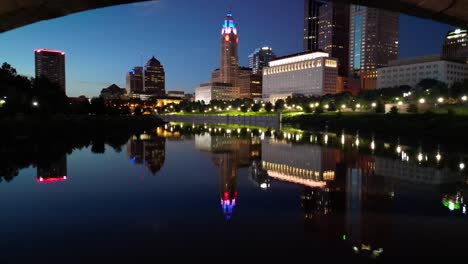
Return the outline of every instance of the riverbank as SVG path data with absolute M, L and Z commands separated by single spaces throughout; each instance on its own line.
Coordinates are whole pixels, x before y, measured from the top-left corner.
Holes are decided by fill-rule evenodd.
M 53 136 L 64 137 L 78 135 L 108 134 L 137 132 L 152 129 L 164 123 L 161 119 L 154 116 L 110 116 L 64 115 L 57 115 L 48 117 L 44 117 L 31 115 L 18 115 L 0 119 L 0 135 L 6 138 L 48 137 Z
M 410 141 L 424 141 L 425 143 L 456 144 L 468 144 L 468 116 L 464 116 L 444 114 L 386 114 L 364 113 L 328 113 L 319 115 L 311 114 L 307 114 L 285 117 L 283 117 L 283 125 L 285 125 L 304 130 L 326 130 L 340 133 L 343 129 L 347 134 L 359 133 L 360 135 L 371 136 L 373 135 L 379 138 L 388 139 L 403 138 Z

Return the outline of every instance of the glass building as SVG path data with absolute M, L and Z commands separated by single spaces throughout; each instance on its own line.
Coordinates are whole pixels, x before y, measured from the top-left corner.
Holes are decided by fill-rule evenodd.
M 268 63 L 276 58 L 276 56 L 270 47 L 261 47 L 263 48 L 258 48 L 250 55 L 249 56 L 249 66 L 252 70 L 253 73 L 258 73 L 262 72 L 263 68 L 268 66 Z

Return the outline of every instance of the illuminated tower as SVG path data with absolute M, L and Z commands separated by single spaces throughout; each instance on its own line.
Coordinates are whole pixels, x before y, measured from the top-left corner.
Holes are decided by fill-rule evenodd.
M 43 49 L 37 49 L 34 51 L 35 55 L 35 70 L 36 78 L 40 77 L 44 77 L 48 79 L 52 82 L 59 84 L 62 91 L 66 92 L 65 79 L 65 52 L 55 50 Z
M 238 78 L 239 65 L 238 54 L 238 34 L 232 14 L 229 12 L 226 17 L 222 30 L 221 47 L 221 60 L 219 76 L 219 81 L 225 83 L 230 83 L 235 85 Z

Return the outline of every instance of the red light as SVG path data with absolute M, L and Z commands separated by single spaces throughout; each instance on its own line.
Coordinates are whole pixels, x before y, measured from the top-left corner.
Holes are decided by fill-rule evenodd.
M 58 53 L 62 55 L 65 55 L 65 52 L 56 50 L 42 49 L 35 49 L 34 51 L 37 53 L 45 52 L 52 53 Z
M 237 36 L 236 38 L 236 44 L 240 43 L 239 42 L 239 38 Z
M 230 41 L 230 39 L 229 35 L 226 35 L 225 37 L 225 41 L 228 42 Z
M 53 178 L 49 178 L 43 179 L 45 178 L 41 177 L 37 179 L 37 182 L 42 183 L 49 183 L 62 181 L 67 180 L 67 176 L 60 176 L 62 177 Z

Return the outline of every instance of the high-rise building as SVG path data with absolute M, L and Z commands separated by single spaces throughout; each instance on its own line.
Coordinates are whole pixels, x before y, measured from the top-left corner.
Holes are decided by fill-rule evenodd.
M 267 67 L 269 62 L 275 59 L 277 57 L 276 56 L 270 47 L 264 47 L 262 48 L 258 48 L 250 55 L 249 56 L 249 66 L 252 70 L 253 73 L 261 73 L 264 67 Z
M 320 8 L 324 3 L 324 1 L 316 0 L 304 0 L 304 51 L 316 51 L 318 48 L 318 44 L 319 22 L 319 14 Z
M 222 30 L 221 39 L 221 57 L 218 82 L 229 83 L 235 85 L 238 75 L 239 68 L 238 49 L 238 43 L 239 41 L 238 34 L 234 19 L 232 13 L 228 13 L 225 19 Z
M 348 76 L 348 72 L 349 66 L 348 67 L 349 53 L 349 18 L 350 8 L 349 4 L 327 0 L 328 1 L 322 1 L 323 4 L 319 7 L 318 32 L 318 49 L 322 50 L 330 54 L 330 56 L 338 59 L 338 70 L 339 76 L 345 77 Z
M 261 94 L 261 87 L 262 77 L 260 73 L 253 73 L 251 68 L 239 67 L 238 50 L 238 33 L 232 13 L 230 11 L 226 17 L 223 25 L 221 37 L 221 51 L 220 68 L 213 71 L 211 81 L 208 83 L 217 84 L 212 86 L 225 87 L 226 91 L 220 91 L 218 92 L 234 95 L 237 93 L 237 98 L 225 98 L 228 100 L 239 98 L 258 98 Z M 206 98 L 206 96 L 196 96 L 196 98 Z M 207 85 L 200 85 L 203 87 L 207 87 Z M 203 89 L 198 89 L 201 93 Z M 238 90 L 241 92 L 234 92 Z M 207 103 L 210 101 L 204 101 Z
M 164 96 L 166 92 L 165 91 L 165 73 L 163 65 L 153 56 L 145 65 L 143 74 L 144 80 L 144 93 L 159 96 Z
M 139 94 L 143 92 L 144 83 L 143 80 L 143 68 L 138 66 L 137 66 L 127 73 L 126 80 L 126 89 L 128 94 Z
M 398 59 L 399 13 L 368 7 L 357 5 L 351 5 L 350 18 L 350 32 L 349 55 L 349 75 L 358 76 L 361 78 L 361 89 L 376 89 L 377 69 L 383 67 L 387 66 L 389 61 Z
M 448 32 L 444 43 L 443 48 L 442 54 L 444 59 L 460 61 L 463 62 L 468 63 L 468 30 L 456 29 L 456 30 Z
M 41 49 L 36 49 L 34 53 L 35 53 L 35 74 L 36 78 L 40 77 L 44 77 L 55 83 L 59 84 L 62 90 L 62 91 L 66 92 L 65 77 L 65 52 L 55 50 Z

